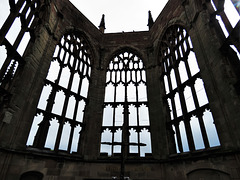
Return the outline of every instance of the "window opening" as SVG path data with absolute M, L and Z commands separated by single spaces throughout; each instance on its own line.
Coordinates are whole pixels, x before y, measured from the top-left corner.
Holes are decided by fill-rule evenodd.
M 42 92 L 38 105 L 36 118 L 34 118 L 32 128 L 30 132 L 29 139 L 27 144 L 37 148 L 49 148 L 55 151 L 63 150 L 69 153 L 77 150 L 81 131 L 83 123 L 84 110 L 88 100 L 87 99 L 90 76 L 89 72 L 91 68 L 89 50 L 87 42 L 81 34 L 75 33 L 71 33 L 62 37 L 61 41 L 56 47 L 54 55 Z M 38 121 L 38 113 L 43 116 L 36 133 L 36 125 L 35 121 Z
M 19 33 L 21 29 L 21 25 L 20 18 L 16 18 L 12 25 L 12 27 L 8 32 L 6 35 L 7 40 L 13 45 L 18 35 L 18 33 Z
M 106 74 L 106 81 L 105 98 L 102 130 L 101 149 L 101 153 L 106 153 L 110 156 L 116 156 L 120 153 L 126 153 L 132 156 L 145 156 L 146 153 L 151 153 L 150 126 L 148 110 L 145 67 L 142 60 L 136 55 L 130 51 L 124 51 L 115 56 L 110 62 Z
M 6 10 L 6 8 L 2 9 L 4 13 L 1 19 L 5 19 L 5 22 L 0 22 L 1 26 L 0 33 L 0 44 L 2 49 L 5 45 L 6 53 L 1 51 L 0 74 L 0 91 L 5 93 L 1 94 L 5 96 L 9 95 L 9 90 L 11 86 L 11 83 L 18 71 L 19 67 L 24 65 L 25 61 L 23 57 L 24 52 L 30 39 L 34 40 L 35 36 L 34 35 L 34 30 L 41 15 L 40 8 L 41 4 L 39 0 L 20 0 L 18 1 L 1 1 L 1 5 L 4 7 L 9 7 L 9 10 Z
M 214 15 L 216 15 L 216 18 L 219 22 L 221 28 L 226 38 L 225 44 L 223 45 L 230 45 L 230 46 L 237 54 L 239 58 L 240 47 L 239 40 L 239 33 L 238 33 L 240 29 L 240 14 L 239 16 L 240 10 L 240 2 L 237 0 L 227 0 L 223 1 L 217 0 L 211 0 L 211 4 L 213 8 L 214 12 Z
M 168 28 L 163 38 L 160 49 L 162 64 L 162 80 L 164 84 L 166 96 L 164 97 L 168 105 L 170 121 L 168 123 L 171 128 L 174 132 L 174 136 L 176 148 L 176 152 L 179 153 L 201 149 L 204 149 L 220 145 L 216 129 L 211 115 L 209 115 L 206 123 L 204 112 L 209 110 L 209 104 L 202 78 L 201 80 L 200 71 L 195 54 L 192 47 L 191 39 L 186 30 L 179 26 L 176 25 Z
M 0 27 L 2 27 L 5 21 L 9 15 L 10 13 L 10 9 L 9 2 L 7 1 L 1 1 L 0 5 L 3 7 L 6 7 L 2 9 L 0 13 L 1 18 L 0 21 Z

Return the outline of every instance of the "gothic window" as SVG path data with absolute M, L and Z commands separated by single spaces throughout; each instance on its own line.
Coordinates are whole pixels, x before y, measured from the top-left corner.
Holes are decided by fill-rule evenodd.
M 186 30 L 181 27 L 176 25 L 168 28 L 162 40 L 160 48 L 160 52 L 162 68 L 162 78 L 164 85 L 166 94 L 164 98 L 169 107 L 169 120 L 168 124 L 174 133 L 176 148 L 176 152 L 180 153 L 183 152 L 207 148 L 220 145 L 213 118 L 209 106 L 208 98 L 204 86 L 203 80 L 200 75 L 200 71 L 190 38 Z
M 110 156 L 113 156 L 123 152 L 133 155 L 140 156 L 145 156 L 146 153 L 151 153 L 150 128 L 148 112 L 147 95 L 146 76 L 145 67 L 141 58 L 140 58 L 135 54 L 127 50 L 116 55 L 109 64 L 106 75 L 106 83 L 105 98 L 102 130 L 101 153 L 106 153 Z
M 27 144 L 39 148 L 49 148 L 55 150 L 55 151 L 62 150 L 69 152 L 77 151 L 79 142 L 80 134 L 82 128 L 84 111 L 87 101 L 88 89 L 91 71 L 90 54 L 89 46 L 84 38 L 81 34 L 72 33 L 64 36 L 56 47 L 52 61 L 38 105 L 36 116 L 34 120 Z
M 4 23 L 0 22 L 2 26 L 0 30 L 0 53 L 2 53 L 1 58 L 4 58 L 5 60 L 1 59 L 0 64 L 1 71 L 0 72 L 0 83 L 2 89 L 8 90 L 9 85 L 16 73 L 19 66 L 24 65 L 25 59 L 22 57 L 29 41 L 31 38 L 34 42 L 35 35 L 34 37 L 34 29 L 36 28 L 37 22 L 39 18 L 40 2 L 39 0 L 20 0 L 18 1 L 10 0 L 2 2 L 7 5 L 5 6 L 10 8 L 9 15 L 5 17 L 6 19 Z M 3 50 L 2 46 L 5 46 L 6 52 Z

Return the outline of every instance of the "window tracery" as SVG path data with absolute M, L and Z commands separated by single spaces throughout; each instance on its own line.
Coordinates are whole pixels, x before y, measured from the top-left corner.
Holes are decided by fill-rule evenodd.
M 147 91 L 145 66 L 141 58 L 140 58 L 135 54 L 130 51 L 126 50 L 117 55 L 111 60 L 107 69 L 104 110 L 102 130 L 102 138 L 101 153 L 106 152 L 109 156 L 113 156 L 119 153 L 125 153 L 138 156 L 145 156 L 145 153 L 151 153 L 150 126 L 148 112 Z
M 81 131 L 83 124 L 83 116 L 85 107 L 88 101 L 87 96 L 91 72 L 90 53 L 87 42 L 81 34 L 75 33 L 71 33 L 62 37 L 61 41 L 57 46 L 52 60 L 48 75 L 45 81 L 45 85 L 40 98 L 35 119 L 31 130 L 27 144 L 39 148 L 50 148 L 56 150 L 54 151 L 63 150 L 69 152 L 77 151 Z M 35 133 L 37 135 L 33 141 L 33 138 Z
M 175 25 L 168 28 L 162 40 L 160 48 L 160 52 L 162 68 L 162 78 L 164 85 L 166 94 L 164 98 L 169 107 L 169 114 L 171 119 L 168 123 L 174 133 L 176 148 L 176 152 L 180 153 L 182 152 L 198 150 L 220 145 L 213 118 L 211 114 L 208 99 L 205 90 L 203 81 L 201 77 L 197 61 L 193 48 L 190 37 L 185 29 L 180 26 Z
M 0 72 L 0 84 L 2 89 L 8 90 L 10 84 L 18 69 L 18 67 L 24 65 L 25 61 L 22 56 L 25 50 L 30 39 L 34 40 L 35 36 L 34 35 L 34 30 L 36 26 L 39 19 L 39 15 L 41 3 L 39 0 L 20 0 L 16 2 L 12 0 L 9 0 L 10 11 L 8 16 L 2 26 L 0 30 L 0 45 L 5 46 L 6 50 L 6 58 L 0 64 L 1 71 Z

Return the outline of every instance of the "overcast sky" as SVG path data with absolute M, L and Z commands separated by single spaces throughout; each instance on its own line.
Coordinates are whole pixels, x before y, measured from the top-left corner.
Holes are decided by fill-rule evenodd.
M 101 20 L 102 14 L 105 14 L 105 24 L 106 28 L 105 33 L 115 32 L 119 32 L 126 31 L 124 32 L 133 31 L 143 31 L 148 30 L 148 11 L 151 10 L 154 21 L 155 20 L 167 2 L 169 0 L 100 0 L 102 1 L 96 0 L 88 0 L 90 1 L 82 0 L 69 0 L 95 25 L 95 26 L 99 26 Z
M 119 32 L 126 31 L 124 32 L 133 31 L 143 31 L 148 30 L 148 11 L 151 10 L 154 21 L 156 19 L 166 4 L 168 0 L 100 0 L 69 0 L 98 28 L 101 20 L 102 14 L 105 14 L 106 33 Z M 239 19 L 239 16 L 234 8 L 231 8 L 232 5 L 230 0 L 225 0 L 225 11 L 230 19 L 233 26 L 235 26 Z M 4 22 L 9 14 L 9 7 L 8 0 L 0 0 L 0 6 L 2 7 L 0 13 L 0 28 Z M 17 35 L 17 30 L 13 27 L 13 31 L 8 33 L 7 39 L 12 43 L 15 38 L 11 38 Z M 5 48 L 2 46 L 0 46 L 0 68 L 2 64 L 5 55 Z M 18 23 L 20 29 L 20 22 L 19 24 Z

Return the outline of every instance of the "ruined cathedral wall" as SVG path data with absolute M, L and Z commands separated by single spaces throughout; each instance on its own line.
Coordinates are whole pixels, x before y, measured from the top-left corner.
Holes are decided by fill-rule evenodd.
M 11 116 L 6 116 L 4 126 L 0 125 L 0 179 L 9 180 L 19 179 L 25 172 L 39 177 L 44 176 L 43 180 L 52 179 L 77 180 L 98 179 L 110 179 L 114 176 L 118 176 L 121 169 L 119 157 L 101 157 L 100 151 L 103 110 L 107 67 L 110 61 L 122 51 L 132 52 L 141 58 L 144 63 L 146 70 L 149 116 L 151 128 L 152 156 L 141 158 L 130 157 L 126 162 L 125 175 L 132 179 L 147 180 L 167 179 L 174 180 L 210 179 L 240 179 L 238 171 L 239 167 L 239 139 L 238 122 L 240 102 L 234 85 L 238 80 L 228 55 L 222 51 L 222 35 L 217 32 L 218 25 L 216 20 L 211 19 L 211 13 L 209 9 L 210 1 L 178 0 L 170 0 L 149 31 L 143 32 L 126 32 L 106 34 L 101 32 L 80 12 L 70 3 L 65 0 L 46 1 L 41 12 L 41 21 L 37 26 L 35 40 L 30 43 L 24 56 L 26 63 L 20 70 L 11 90 L 12 96 L 8 110 Z M 69 33 L 80 33 L 85 39 L 89 47 L 92 68 L 88 94 L 89 100 L 84 113 L 84 122 L 87 122 L 81 140 L 82 145 L 76 154 L 71 154 L 61 151 L 55 152 L 54 150 L 26 147 L 26 143 L 38 103 L 56 46 L 64 35 Z M 179 25 L 187 31 L 191 38 L 193 46 L 209 100 L 209 105 L 213 114 L 220 141 L 220 146 L 188 152 L 177 153 L 172 131 L 167 128 L 167 122 L 169 118 L 169 107 L 164 100 L 164 84 L 161 79 L 163 69 L 160 50 L 162 41 L 167 30 L 175 25 Z
M 42 89 L 44 80 L 47 75 L 55 48 L 57 44 L 65 34 L 73 31 L 84 34 L 90 45 L 91 45 L 93 66 L 98 65 L 99 54 L 99 42 L 101 39 L 101 32 L 82 14 L 68 1 L 45 1 L 42 5 L 39 15 L 40 16 L 35 31 L 35 38 L 31 40 L 24 55 L 24 59 L 26 60 L 26 64 L 20 68 L 18 77 L 14 81 L 15 84 L 11 91 L 12 95 L 12 100 L 7 111 L 10 116 L 6 116 L 6 125 L 1 132 L 1 146 L 4 147 L 21 149 L 25 149 L 25 145 L 27 140 L 29 131 L 31 127 L 31 122 L 35 114 L 34 109 L 36 108 Z M 8 132 L 15 132 L 13 133 L 6 133 Z
M 235 88 L 239 80 L 238 71 L 234 70 L 239 66 L 239 61 L 234 51 L 230 49 L 228 45 L 225 47 L 226 41 L 218 21 L 214 18 L 216 18 L 211 2 L 205 1 L 199 1 L 197 2 L 189 0 L 185 1 L 181 1 L 175 2 L 169 1 L 166 6 L 160 14 L 155 23 L 150 31 L 154 49 L 152 63 L 157 64 L 159 60 L 159 46 L 163 35 L 167 28 L 173 25 L 179 25 L 184 27 L 189 34 L 192 41 L 194 51 L 196 55 L 201 73 L 209 100 L 211 109 L 215 120 L 216 127 L 219 132 L 220 140 L 223 148 L 235 150 L 239 148 L 239 137 L 239 131 L 235 128 L 238 127 L 239 107 L 239 89 Z

